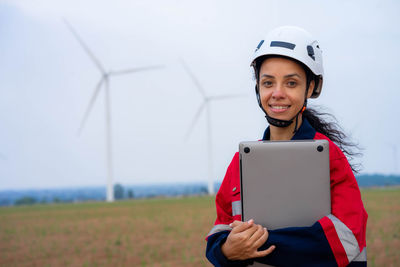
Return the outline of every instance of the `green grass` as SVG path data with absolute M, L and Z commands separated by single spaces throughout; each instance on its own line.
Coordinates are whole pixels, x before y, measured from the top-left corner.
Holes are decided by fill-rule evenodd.
M 41 205 L 25 207 L 9 207 L 0 209 L 0 262 L 1 266 L 29 266 L 33 265 L 70 266 L 83 265 L 87 266 L 142 265 L 146 266 L 158 263 L 163 266 L 186 265 L 207 265 L 204 257 L 205 243 L 204 238 L 213 222 L 213 199 L 208 197 L 193 197 L 178 199 L 155 199 L 110 203 L 96 203 Z
M 182 198 L 137 200 L 111 203 L 94 203 L 39 205 L 23 207 L 8 207 L 0 208 L 0 266 L 210 266 L 204 256 L 206 243 L 204 239 L 215 219 L 214 199 L 210 197 L 190 197 Z M 400 188 L 391 188 L 386 190 L 376 189 L 362 190 L 362 195 L 369 217 L 367 228 L 368 266 L 395 266 L 400 260 Z
M 387 187 L 389 188 L 365 189 L 361 191 L 365 207 L 369 216 L 367 226 L 367 230 L 368 266 L 398 266 L 400 259 L 400 187 Z

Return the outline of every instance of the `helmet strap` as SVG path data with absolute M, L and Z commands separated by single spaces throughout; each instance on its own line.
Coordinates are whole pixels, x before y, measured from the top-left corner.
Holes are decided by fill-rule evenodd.
M 305 99 L 304 103 L 301 109 L 297 114 L 296 116 L 295 127 L 293 133 L 294 134 L 298 131 L 298 127 L 297 129 L 298 124 L 298 120 L 299 114 L 303 114 L 303 113 L 306 109 L 307 103 L 307 99 Z

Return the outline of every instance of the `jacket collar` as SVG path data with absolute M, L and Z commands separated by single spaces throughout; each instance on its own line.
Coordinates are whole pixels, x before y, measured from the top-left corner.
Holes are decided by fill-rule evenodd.
M 298 130 L 292 138 L 291 140 L 300 140 L 313 139 L 316 133 L 316 131 L 311 125 L 306 118 L 303 118 L 303 121 L 301 125 Z M 263 137 L 262 141 L 266 141 L 270 140 L 270 127 L 268 126 L 265 131 Z

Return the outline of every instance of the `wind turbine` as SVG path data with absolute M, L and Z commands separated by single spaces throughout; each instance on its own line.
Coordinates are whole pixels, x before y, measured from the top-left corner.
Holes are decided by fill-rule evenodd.
M 79 136 L 82 130 L 85 125 L 87 119 L 101 89 L 104 84 L 105 106 L 106 134 L 106 142 L 107 164 L 107 185 L 106 198 L 107 202 L 114 202 L 113 181 L 113 172 L 112 149 L 111 115 L 110 96 L 110 86 L 109 81 L 111 76 L 131 74 L 136 72 L 155 69 L 164 67 L 159 65 L 155 66 L 148 66 L 144 67 L 127 69 L 116 71 L 106 71 L 100 62 L 94 55 L 88 47 L 83 41 L 75 30 L 68 21 L 64 18 L 64 22 L 81 46 L 86 53 L 96 66 L 100 72 L 101 76 L 98 82 L 95 87 L 93 94 L 90 100 L 79 128 L 78 131 Z
M 203 98 L 203 102 L 198 109 L 193 119 L 185 138 L 187 140 L 190 134 L 203 111 L 206 110 L 207 128 L 206 126 L 207 136 L 207 143 L 208 165 L 208 195 L 215 195 L 214 189 L 213 182 L 213 163 L 212 154 L 213 156 L 212 147 L 212 136 L 211 121 L 211 117 L 210 102 L 217 100 L 224 100 L 232 98 L 242 97 L 244 95 L 236 95 L 230 94 L 226 95 L 208 96 L 204 89 L 196 77 L 183 60 L 180 60 L 185 70 L 190 77 Z

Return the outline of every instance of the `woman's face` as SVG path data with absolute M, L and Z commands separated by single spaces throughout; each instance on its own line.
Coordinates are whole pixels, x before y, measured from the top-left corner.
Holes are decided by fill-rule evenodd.
M 304 104 L 306 85 L 306 74 L 303 68 L 297 63 L 289 59 L 278 57 L 273 57 L 265 60 L 261 65 L 259 77 L 259 90 L 261 102 L 264 109 L 270 117 L 283 120 L 290 120 L 298 113 Z M 311 96 L 313 90 L 309 90 L 307 98 Z M 313 88 L 315 82 L 311 81 L 310 87 Z

